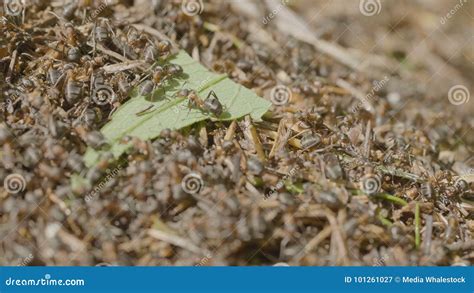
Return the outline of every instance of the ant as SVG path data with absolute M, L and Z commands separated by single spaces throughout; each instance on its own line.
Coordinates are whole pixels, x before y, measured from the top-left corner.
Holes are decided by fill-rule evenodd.
M 208 93 L 207 97 L 203 100 L 198 96 L 195 90 L 181 89 L 177 94 L 178 97 L 184 97 L 188 98 L 188 108 L 191 109 L 196 108 L 201 110 L 204 112 L 209 112 L 213 114 L 218 117 L 222 115 L 223 111 L 223 106 L 219 100 L 214 90 L 212 90 Z
M 161 87 L 168 79 L 182 74 L 183 70 L 181 66 L 176 64 L 170 64 L 163 67 L 159 66 L 155 67 L 153 72 L 142 79 L 142 80 L 146 79 L 151 76 L 151 80 L 147 80 L 141 84 L 139 93 L 143 96 L 146 96 L 152 93 L 157 87 Z

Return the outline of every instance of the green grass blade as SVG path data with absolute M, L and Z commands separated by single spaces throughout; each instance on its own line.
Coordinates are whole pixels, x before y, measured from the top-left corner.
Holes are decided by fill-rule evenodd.
M 418 201 L 415 206 L 415 246 L 418 250 L 419 249 L 421 241 L 420 234 L 421 227 L 420 208 Z

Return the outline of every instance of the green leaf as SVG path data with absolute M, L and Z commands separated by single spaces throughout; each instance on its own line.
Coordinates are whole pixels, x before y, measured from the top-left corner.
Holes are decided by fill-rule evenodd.
M 153 139 L 159 136 L 160 132 L 165 129 L 180 129 L 200 121 L 208 119 L 217 120 L 234 120 L 250 114 L 253 120 L 260 120 L 262 115 L 269 109 L 271 103 L 259 97 L 252 91 L 232 81 L 224 75 L 215 74 L 209 71 L 197 61 L 193 59 L 184 50 L 170 58 L 170 62 L 182 66 L 183 70 L 182 76 L 173 79 L 166 84 L 164 88 L 157 89 L 151 97 L 146 97 L 134 95 L 114 113 L 111 120 L 101 130 L 111 148 L 105 151 L 111 152 L 116 159 L 128 149 L 129 145 L 121 143 L 121 139 L 125 136 L 137 137 L 143 140 Z M 220 117 L 216 117 L 209 113 L 205 113 L 198 109 L 188 109 L 187 104 L 187 98 L 177 98 L 175 94 L 182 88 L 195 89 L 200 98 L 204 100 L 212 89 L 224 107 L 224 112 Z M 100 156 L 101 152 L 89 148 L 86 152 L 84 159 L 87 166 L 93 166 Z M 151 108 L 143 114 L 137 117 L 136 113 Z

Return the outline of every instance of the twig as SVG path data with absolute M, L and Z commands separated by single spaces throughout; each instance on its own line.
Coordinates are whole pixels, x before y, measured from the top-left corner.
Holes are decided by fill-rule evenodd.
M 12 83 L 12 77 L 14 74 L 15 66 L 18 53 L 17 49 L 16 51 L 15 49 L 12 54 L 6 78 L 6 81 L 10 83 L 11 81 Z
M 224 140 L 231 140 L 234 136 L 237 125 L 237 124 L 236 120 L 233 120 L 226 132 L 225 137 L 224 135 Z
M 251 121 L 249 116 L 246 116 L 246 123 L 248 123 L 248 130 L 249 136 L 252 141 L 254 145 L 254 147 L 260 160 L 265 161 L 266 161 L 266 157 L 256 129 L 253 125 Z
M 175 48 L 177 46 L 176 43 L 164 34 L 157 30 L 149 26 L 141 24 L 134 24 L 131 26 L 134 26 L 137 30 L 141 30 L 160 39 L 161 40 L 165 40 L 169 41 Z
M 370 150 L 371 144 L 370 146 L 371 139 L 370 141 L 371 129 L 371 122 L 370 119 L 367 123 L 366 131 L 364 141 L 364 154 L 367 159 L 369 159 L 370 155 Z
M 406 172 L 402 170 L 397 169 L 380 165 L 375 167 L 375 170 L 378 171 L 382 172 L 382 173 L 403 178 L 414 181 L 419 183 L 422 181 L 420 177 L 414 174 Z
M 304 248 L 295 258 L 298 263 L 306 254 L 310 252 L 315 248 L 323 241 L 327 238 L 332 234 L 332 230 L 331 225 L 328 225 L 315 236 L 306 244 Z
M 330 210 L 318 204 L 313 204 L 302 208 L 301 208 L 296 212 L 295 217 L 307 217 L 322 218 L 326 218 L 330 225 L 329 231 L 325 231 L 326 228 L 320 232 L 321 236 L 313 240 L 312 239 L 314 247 L 329 236 L 329 234 L 333 236 L 336 243 L 339 255 L 339 260 L 343 260 L 342 261 L 344 265 L 347 261 L 347 250 L 342 232 L 334 213 Z M 309 251 L 308 249 L 305 250 Z
M 463 250 L 474 249 L 474 239 L 469 239 L 471 240 L 461 241 L 446 245 L 446 249 L 447 248 L 452 251 Z
M 113 51 L 106 48 L 100 44 L 95 44 L 96 48 L 97 49 L 105 54 L 109 55 L 110 56 L 123 62 L 132 62 L 132 61 Z M 88 41 L 87 45 L 93 48 L 94 46 L 95 45 L 89 42 Z
M 336 218 L 332 212 L 328 210 L 325 213 L 329 223 L 332 228 L 332 236 L 337 245 L 337 250 L 340 257 L 337 259 L 343 261 L 343 265 L 347 260 L 347 252 L 344 239 L 342 235 L 342 232 L 339 226 Z
M 149 229 L 148 231 L 148 235 L 154 238 L 171 244 L 185 249 L 198 254 L 202 254 L 204 255 L 207 253 L 201 249 L 193 244 L 188 240 L 178 236 L 174 235 L 155 229 Z
M 431 250 L 432 236 L 433 222 L 433 218 L 431 215 L 427 215 L 425 221 L 425 230 L 423 238 L 424 246 L 424 253 L 427 255 L 429 255 Z
M 145 62 L 140 60 L 135 60 L 137 61 L 128 61 L 120 63 L 109 65 L 103 66 L 103 70 L 107 73 L 114 73 L 128 70 L 145 66 Z
M 301 149 L 302 149 L 302 146 L 300 140 L 295 138 L 291 138 L 289 139 L 288 140 L 288 144 L 296 148 Z M 276 140 L 278 138 L 278 134 L 276 131 L 262 130 L 264 131 L 260 131 L 272 139 Z
M 277 136 L 275 138 L 274 143 L 271 149 L 269 156 L 271 158 L 283 148 L 290 138 L 289 139 L 290 132 L 287 127 L 286 124 L 286 120 L 281 118 L 278 128 L 277 132 Z
M 216 25 L 208 22 L 205 22 L 203 26 L 205 29 L 210 31 L 213 32 L 221 34 L 223 36 L 227 37 L 231 39 L 233 44 L 237 47 L 235 48 L 241 48 L 244 44 L 244 42 L 242 40 L 235 36 L 229 33 L 223 32 L 220 30 L 219 26 Z

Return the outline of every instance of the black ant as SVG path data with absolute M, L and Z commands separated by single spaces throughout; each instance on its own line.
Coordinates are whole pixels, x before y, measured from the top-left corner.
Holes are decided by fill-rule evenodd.
M 223 106 L 219 100 L 214 90 L 210 91 L 207 96 L 203 101 L 197 94 L 195 90 L 183 89 L 177 93 L 177 97 L 184 97 L 188 98 L 188 109 L 196 108 L 201 110 L 205 112 L 209 112 L 213 114 L 218 117 L 222 115 L 223 111 Z

